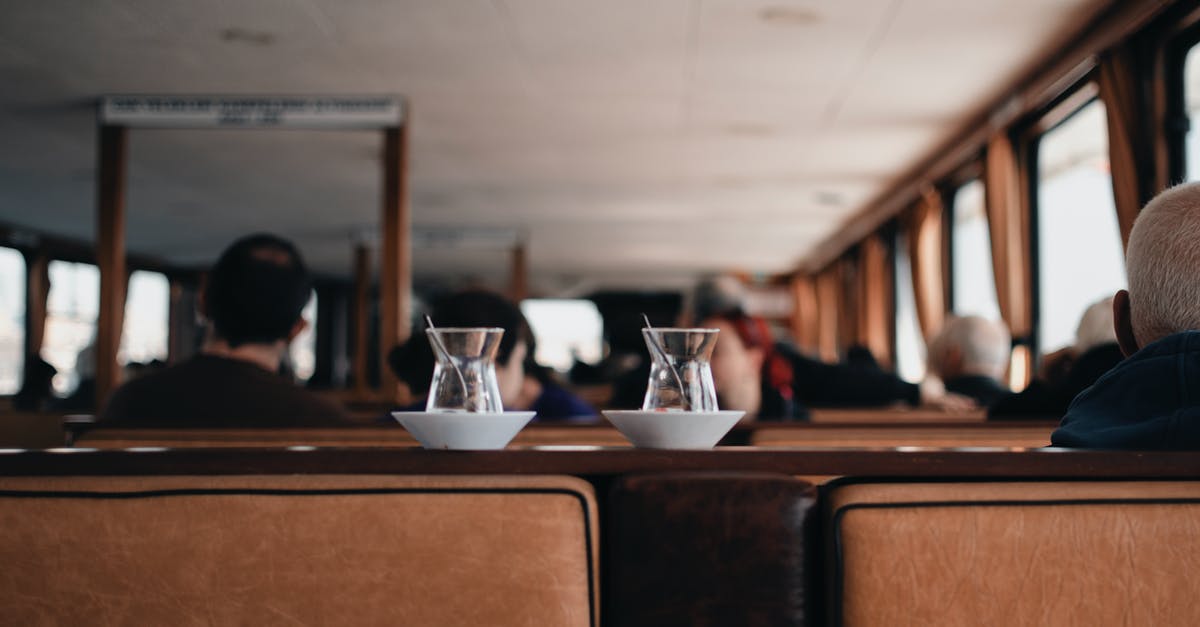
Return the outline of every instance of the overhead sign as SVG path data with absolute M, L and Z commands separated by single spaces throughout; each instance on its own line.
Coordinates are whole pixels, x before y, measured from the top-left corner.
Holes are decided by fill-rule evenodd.
M 372 129 L 397 126 L 403 121 L 404 107 L 402 98 L 386 96 L 177 96 L 130 95 L 104 97 L 101 103 L 100 119 L 103 124 L 147 128 L 277 128 L 300 129 Z

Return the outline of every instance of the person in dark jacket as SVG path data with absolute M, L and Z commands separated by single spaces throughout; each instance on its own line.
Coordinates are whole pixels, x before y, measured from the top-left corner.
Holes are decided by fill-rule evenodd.
M 1021 392 L 1008 395 L 990 406 L 988 412 L 988 420 L 1013 420 L 1045 418 L 1059 419 L 1065 414 L 1073 399 L 1121 361 L 1124 357 L 1117 343 L 1114 329 L 1111 296 L 1089 306 L 1078 325 L 1074 344 L 1044 357 L 1038 376 Z
M 1131 232 L 1126 258 L 1129 289 L 1116 292 L 1113 303 L 1114 328 L 1121 350 L 1128 357 L 1075 398 L 1051 440 L 1053 446 L 1078 448 L 1144 450 L 1200 450 L 1200 183 L 1177 186 L 1158 195 L 1140 213 Z
M 970 401 L 957 395 L 945 393 L 940 385 L 911 384 L 886 371 L 841 364 L 831 364 L 808 358 L 777 343 L 764 320 L 735 311 L 704 319 L 699 326 L 721 330 L 711 360 L 719 407 L 746 411 L 746 420 L 805 420 L 808 415 L 807 409 L 813 407 L 868 407 L 904 403 L 910 405 L 930 404 L 951 409 L 970 408 Z
M 978 316 L 950 317 L 930 343 L 928 354 L 928 365 L 933 374 L 941 378 L 947 391 L 967 396 L 975 400 L 981 407 L 987 407 L 1012 392 L 1002 382 L 1007 369 L 1011 350 L 1011 337 L 1006 328 L 1000 323 Z

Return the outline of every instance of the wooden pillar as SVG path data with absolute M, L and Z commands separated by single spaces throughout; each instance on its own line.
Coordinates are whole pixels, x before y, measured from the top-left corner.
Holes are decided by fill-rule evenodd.
M 122 330 L 126 285 L 125 234 L 125 181 L 127 142 L 127 130 L 123 127 L 105 125 L 99 128 L 98 181 L 98 198 L 96 254 L 100 275 L 100 295 L 96 342 L 96 406 L 98 411 L 119 383 L 119 371 L 117 356 Z
M 29 357 L 39 357 L 44 341 L 46 320 L 47 316 L 48 295 L 50 287 L 48 271 L 49 257 L 43 253 L 39 252 L 26 256 L 27 279 L 26 284 L 26 323 L 25 346 L 26 363 L 29 364 Z
M 352 365 L 355 394 L 360 397 L 369 396 L 368 375 L 369 330 L 369 292 L 371 277 L 370 252 L 367 246 L 360 244 L 354 250 L 354 293 L 352 305 L 353 326 L 354 330 L 353 359 Z
M 522 242 L 513 247 L 511 255 L 511 271 L 509 297 L 513 302 L 518 304 L 528 296 L 528 267 L 526 244 Z
M 385 129 L 383 214 L 382 225 L 383 230 L 380 273 L 380 355 L 381 361 L 394 346 L 407 341 L 410 334 L 412 275 L 411 252 L 411 219 L 409 202 L 407 145 L 410 111 L 406 109 L 406 119 L 401 127 Z M 396 376 L 382 363 L 380 369 L 385 398 L 400 398 Z

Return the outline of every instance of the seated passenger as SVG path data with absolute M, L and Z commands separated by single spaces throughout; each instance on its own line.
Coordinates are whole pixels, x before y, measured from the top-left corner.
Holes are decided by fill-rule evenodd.
M 978 316 L 950 317 L 929 345 L 928 366 L 931 372 L 943 381 L 946 391 L 963 395 L 974 399 L 981 406 L 986 407 L 1012 392 L 1002 382 L 1007 369 L 1011 350 L 1011 337 L 1003 325 Z
M 886 371 L 838 364 L 829 364 L 808 358 L 775 342 L 765 321 L 739 312 L 731 312 L 701 320 L 699 326 L 721 330 L 712 357 L 712 370 L 720 408 L 746 411 L 746 419 L 771 420 L 806 419 L 809 407 L 858 407 L 881 406 L 902 402 L 911 405 L 930 404 L 949 409 L 968 409 L 974 404 L 958 395 L 945 394 L 939 383 L 933 381 L 920 385 L 909 383 Z
M 311 294 L 311 280 L 302 258 L 291 243 L 272 235 L 256 234 L 238 240 L 224 251 L 210 272 L 198 306 L 208 323 L 207 339 L 199 354 L 187 361 L 131 381 L 116 390 L 99 418 L 103 424 L 145 427 L 296 427 L 337 426 L 347 424 L 347 415 L 339 405 L 300 388 L 277 372 L 290 341 L 308 325 L 300 314 Z
M 1085 311 L 1077 328 L 1074 345 L 1044 357 L 1038 376 L 1021 392 L 1008 395 L 989 407 L 988 419 L 1021 419 L 1047 417 L 1060 418 L 1065 414 L 1072 400 L 1123 359 L 1113 328 L 1112 297 L 1108 297 L 1093 304 Z
M 1120 349 L 1128 357 L 1075 398 L 1051 440 L 1053 446 L 1106 449 L 1154 450 L 1158 449 L 1200 450 L 1200 184 L 1192 183 L 1171 188 L 1150 201 L 1136 219 L 1129 240 L 1126 258 L 1129 289 L 1118 291 L 1113 300 L 1114 326 Z
M 528 323 L 518 307 L 499 294 L 483 290 L 468 290 L 448 296 L 435 304 L 431 316 L 435 325 L 447 327 L 497 327 L 505 329 L 496 356 L 496 370 L 498 387 L 505 410 L 532 410 L 537 412 L 535 420 L 555 420 L 596 416 L 595 410 L 553 381 L 533 359 L 536 344 Z M 425 333 L 413 333 L 409 342 L 392 350 L 387 360 L 398 378 L 406 383 L 418 401 L 403 409 L 423 411 L 432 379 L 435 357 Z

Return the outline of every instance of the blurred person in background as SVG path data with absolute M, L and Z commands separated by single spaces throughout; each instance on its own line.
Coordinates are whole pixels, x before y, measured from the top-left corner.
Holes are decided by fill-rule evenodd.
M 765 320 L 737 311 L 732 311 L 700 320 L 700 327 L 720 329 L 712 359 L 712 369 L 720 408 L 746 411 L 746 420 L 807 420 L 809 407 L 875 407 L 901 403 L 912 406 L 927 405 L 953 410 L 965 410 L 975 406 L 970 399 L 954 394 L 947 394 L 939 381 L 931 379 L 918 385 L 906 382 L 889 372 L 856 366 L 824 363 L 784 349 L 775 339 Z
M 219 256 L 200 295 L 199 308 L 207 323 L 206 341 L 198 354 L 186 361 L 130 381 L 116 390 L 99 417 L 101 423 L 125 426 L 168 427 L 333 427 L 350 422 L 342 406 L 303 389 L 279 374 L 280 365 L 291 341 L 308 326 L 301 313 L 310 296 L 312 281 L 300 253 L 291 242 L 270 234 L 256 234 L 239 239 Z
M 1072 400 L 1123 359 L 1116 337 L 1113 322 L 1112 296 L 1092 304 L 1086 309 L 1078 325 L 1074 344 L 1043 357 L 1038 376 L 1022 392 L 1006 395 L 989 408 L 988 419 L 1061 418 L 1066 412 Z
M 928 367 L 931 373 L 941 379 L 947 392 L 968 396 L 976 401 L 980 406 L 986 407 L 1012 393 L 1003 382 L 1009 363 L 1011 351 L 1011 336 L 1003 324 L 978 316 L 950 317 L 928 345 Z
M 500 294 L 480 289 L 472 289 L 451 294 L 435 302 L 430 316 L 438 327 L 496 327 L 504 329 L 497 352 L 495 366 L 501 401 L 506 410 L 531 410 L 537 412 L 534 420 L 554 420 L 595 417 L 597 412 L 557 383 L 546 369 L 535 362 L 536 343 L 531 328 L 518 307 Z M 389 353 L 388 362 L 396 376 L 407 385 L 416 400 L 402 410 L 424 410 L 436 359 L 425 332 L 412 334 L 408 342 L 395 348 Z

